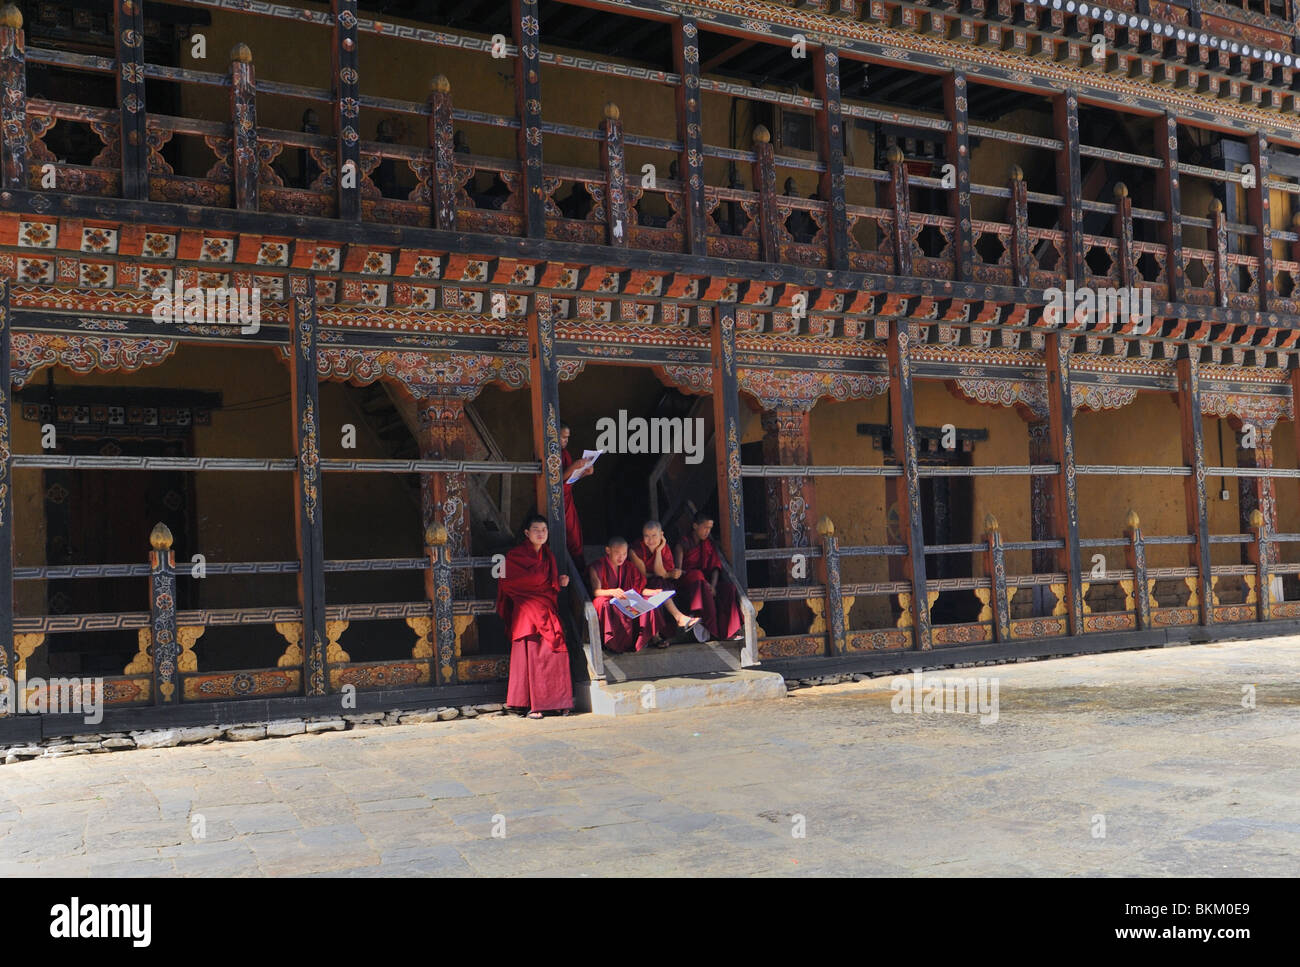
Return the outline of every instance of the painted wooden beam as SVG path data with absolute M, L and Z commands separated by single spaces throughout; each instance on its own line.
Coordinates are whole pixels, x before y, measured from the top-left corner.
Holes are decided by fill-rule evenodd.
M 525 235 L 530 238 L 544 238 L 546 234 L 546 214 L 543 169 L 539 0 L 511 0 L 512 26 L 518 53 L 515 63 L 515 86 L 517 115 L 520 122 L 517 139 L 517 156 L 521 162 Z
M 1144 543 L 1140 526 L 1140 519 L 1134 511 L 1130 510 L 1127 517 L 1124 533 L 1129 542 L 1125 549 L 1127 567 L 1134 572 L 1134 592 L 1136 628 L 1140 631 L 1149 629 L 1151 625 L 1151 597 L 1148 587 L 1147 568 Z
M 333 106 L 337 148 L 336 184 L 338 195 L 338 218 L 355 222 L 361 218 L 361 188 L 362 170 L 360 152 L 361 139 L 359 109 L 360 92 L 358 58 L 358 0 L 331 0 L 334 19 L 332 57 L 334 93 Z
M 25 41 L 21 14 L 11 5 L 0 13 L 0 84 L 6 96 L 0 98 L 0 146 L 2 153 L 0 164 L 0 185 L 4 188 L 28 188 L 28 136 L 26 114 L 27 93 Z
M 1009 184 L 1010 196 L 1007 206 L 1007 217 L 1010 228 L 1010 255 L 1013 278 L 1013 284 L 1017 286 L 1028 286 L 1032 264 L 1032 249 L 1029 241 L 1027 187 L 1022 169 L 1016 165 L 1012 165 L 1009 174 Z
M 250 47 L 241 43 L 232 50 L 230 68 L 230 108 L 232 123 L 231 165 L 233 176 L 233 194 L 236 209 L 256 212 L 259 208 L 259 168 L 255 78 Z
M 767 262 L 780 262 L 780 228 L 781 214 L 776 202 L 777 193 L 774 154 L 770 131 L 761 124 L 755 127 L 753 134 L 753 148 L 755 159 L 752 165 L 753 187 L 758 196 L 758 210 L 759 260 Z
M 1155 119 L 1155 134 L 1154 139 L 1157 155 L 1164 164 L 1156 171 L 1157 201 L 1169 217 L 1160 225 L 1166 248 L 1166 275 L 1169 301 L 1179 301 L 1185 285 L 1185 270 L 1181 218 L 1181 191 L 1178 171 L 1179 157 L 1177 138 L 1177 120 L 1171 113 Z
M 840 73 L 840 59 L 837 49 L 830 47 L 821 47 L 817 51 L 814 63 L 816 96 L 823 101 L 823 110 L 816 115 L 818 134 L 826 170 L 821 174 L 819 196 L 828 203 L 828 222 L 824 230 L 829 252 L 829 266 L 833 269 L 847 269 L 849 265 L 849 249 L 844 152 L 844 129 L 842 113 Z
M 1083 611 L 1078 523 L 1078 508 L 1074 449 L 1072 383 L 1070 367 L 1070 345 L 1072 337 L 1056 331 L 1047 332 L 1045 350 L 1048 379 L 1048 407 L 1049 437 L 1053 461 L 1060 467 L 1054 478 L 1054 505 L 1058 513 L 1056 536 L 1064 540 L 1064 545 L 1057 553 L 1057 566 L 1066 576 L 1066 603 L 1070 634 L 1081 634 L 1083 630 Z
M 907 550 L 903 560 L 904 575 L 912 584 L 910 607 L 915 646 L 919 650 L 931 650 L 932 638 L 927 585 L 918 457 L 911 364 L 911 338 L 907 322 L 891 318 L 887 346 L 890 380 L 891 439 L 895 457 L 902 466 L 902 493 L 899 507 L 900 535 Z
M 601 127 L 600 154 L 601 164 L 606 176 L 605 194 L 606 244 L 620 248 L 626 248 L 630 234 L 629 205 L 626 184 L 626 168 L 623 133 L 619 107 L 613 101 L 606 103 Z
M 714 308 L 711 332 L 713 360 L 712 365 L 712 393 L 720 535 L 720 544 L 739 581 L 746 583 L 744 512 L 740 452 L 740 405 L 737 372 L 736 325 L 735 303 L 720 303 Z
M 149 198 L 147 124 L 144 65 L 144 16 L 142 0 L 115 0 L 114 15 L 117 68 L 116 80 L 120 122 L 120 143 L 123 198 L 142 200 Z
M 1086 278 L 1083 243 L 1083 218 L 1078 99 L 1076 91 L 1069 90 L 1052 98 L 1055 136 L 1063 145 L 1056 155 L 1056 175 L 1057 193 L 1063 197 L 1061 226 L 1067 233 L 1067 245 L 1065 271 L 1067 278 L 1072 278 L 1079 284 L 1083 284 Z
M 1199 361 L 1189 354 L 1177 360 L 1178 394 L 1183 462 L 1192 471 L 1185 479 L 1185 511 L 1189 531 L 1196 539 L 1190 550 L 1190 563 L 1198 569 L 1200 623 L 1207 626 L 1213 622 L 1213 597 L 1211 577 L 1211 548 L 1209 538 L 1208 509 L 1205 482 L 1205 467 L 1201 413 Z
M 684 188 L 684 215 L 687 253 L 694 255 L 705 255 L 707 250 L 707 222 L 704 192 L 704 147 L 702 129 L 698 24 L 694 18 L 684 16 L 673 24 L 673 43 L 675 70 L 682 76 L 682 83 L 677 89 L 677 115 L 678 138 L 684 146 L 679 161 L 679 175 Z
M 1274 294 L 1274 278 L 1270 192 L 1265 180 L 1269 177 L 1269 150 L 1267 137 L 1261 133 L 1247 139 L 1252 164 L 1255 170 L 1255 186 L 1246 190 L 1250 223 L 1258 230 L 1250 239 L 1250 246 L 1257 261 L 1256 280 L 1260 312 L 1268 313 Z
M 157 523 L 149 535 L 151 549 L 149 553 L 149 598 L 150 604 L 149 633 L 151 638 L 153 665 L 153 699 L 155 705 L 172 705 L 180 702 L 178 665 L 179 649 L 176 609 L 176 577 L 172 533 L 164 523 Z
M 968 102 L 967 79 L 963 72 L 957 71 L 944 76 L 945 116 L 952 122 L 945 136 L 946 162 L 954 166 L 956 182 L 948 194 L 949 212 L 954 221 L 952 243 L 954 255 L 954 278 L 958 281 L 969 281 L 973 273 L 973 248 L 971 202 L 970 155 L 968 128 Z
M 534 451 L 543 469 L 536 482 L 538 512 L 546 517 L 548 522 L 550 546 L 560 564 L 560 573 L 566 573 L 565 513 L 562 484 L 563 470 L 560 441 L 559 376 L 559 361 L 555 349 L 555 323 L 550 295 L 538 294 L 533 296 L 528 318 L 530 365 L 530 388 L 533 418 Z
M 889 148 L 887 154 L 887 169 L 890 175 L 889 186 L 889 199 L 892 216 L 891 230 L 894 249 L 894 269 L 897 276 L 913 276 L 913 255 L 908 178 L 903 152 L 896 145 Z
M 0 676 L 12 679 L 15 671 L 14 654 L 14 587 L 13 580 L 14 558 L 14 491 L 11 422 L 12 412 L 11 353 L 11 331 L 9 306 L 10 282 L 6 279 L 0 279 Z
M 431 82 L 427 102 L 429 111 L 428 142 L 432 157 L 432 169 L 429 175 L 429 184 L 433 226 L 439 230 L 457 231 L 457 221 L 453 105 L 450 82 L 444 75 L 437 75 Z

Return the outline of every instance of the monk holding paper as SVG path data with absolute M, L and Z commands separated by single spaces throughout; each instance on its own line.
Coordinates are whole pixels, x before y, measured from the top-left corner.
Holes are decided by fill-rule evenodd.
M 560 437 L 563 483 L 563 497 L 565 512 L 565 536 L 566 548 L 576 567 L 580 570 L 584 565 L 583 535 L 569 479 L 571 466 L 575 461 L 567 449 L 571 433 L 570 426 L 562 423 L 560 429 Z M 579 478 L 588 476 L 594 472 L 594 466 L 588 465 Z
M 543 712 L 563 710 L 566 715 L 573 705 L 569 660 L 558 612 L 557 597 L 560 589 L 568 584 L 568 575 L 559 575 L 555 558 L 548 545 L 548 526 L 545 518 L 534 514 L 524 523 L 524 541 L 506 554 L 503 575 L 498 582 L 497 610 L 503 621 L 511 645 L 507 705 L 513 708 L 529 710 L 528 718 L 540 719 Z
M 683 572 L 675 567 L 673 553 L 667 544 L 661 525 L 658 521 L 650 520 L 644 525 L 642 538 L 635 549 L 630 552 L 630 559 L 644 579 L 661 587 L 674 589 L 680 596 L 683 588 L 679 582 Z M 685 630 L 701 625 L 705 628 L 709 627 L 709 619 L 703 619 L 686 614 L 678 607 L 675 598 L 665 602 L 664 607 L 668 617 L 674 621 L 678 629 Z M 700 596 L 696 595 L 697 604 L 682 604 L 687 611 L 705 609 Z M 701 630 L 697 636 L 700 641 L 706 640 Z
M 642 651 L 648 643 L 660 647 L 668 647 L 660 631 L 659 609 L 653 609 L 633 618 L 623 613 L 613 602 L 619 599 L 627 600 L 630 591 L 648 598 L 659 593 L 659 589 L 646 589 L 644 577 L 628 558 L 628 542 L 622 537 L 612 537 L 607 544 L 603 558 L 589 569 L 589 573 L 593 602 L 601 622 L 603 646 L 612 652 Z
M 690 611 L 700 611 L 715 641 L 738 637 L 744 626 L 735 589 L 723 575 L 716 549 L 710 538 L 714 522 L 710 514 L 702 511 L 695 515 L 691 533 L 677 545 L 676 559 L 682 572 L 677 584 L 678 596 L 683 602 L 681 606 Z

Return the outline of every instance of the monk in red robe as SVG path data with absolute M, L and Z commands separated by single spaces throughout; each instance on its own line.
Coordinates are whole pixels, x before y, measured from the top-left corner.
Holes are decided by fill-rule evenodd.
M 582 532 L 572 492 L 572 485 L 568 481 L 571 466 L 575 461 L 567 449 L 571 433 L 570 427 L 562 422 L 560 430 L 560 438 L 563 482 L 563 497 L 565 512 L 565 540 L 567 549 L 576 567 L 581 571 L 585 564 Z M 588 476 L 594 472 L 594 466 L 588 465 L 579 479 Z
M 665 616 L 676 624 L 675 629 L 665 620 L 660 623 L 667 628 L 666 634 L 689 629 L 699 625 L 707 629 L 708 623 L 700 618 L 685 614 L 676 604 L 676 598 L 683 594 L 679 580 L 682 576 L 682 571 L 675 567 L 674 558 L 658 521 L 650 520 L 644 525 L 641 539 L 630 554 L 630 559 L 644 579 L 661 587 L 675 590 L 678 594 L 664 603 Z M 703 610 L 704 605 L 698 594 L 694 597 L 698 603 L 681 605 L 688 610 Z
M 689 611 L 699 610 L 715 641 L 739 637 L 743 630 L 743 621 L 735 588 L 722 574 L 720 561 L 710 536 L 714 522 L 711 516 L 704 512 L 696 513 L 690 535 L 677 544 L 676 559 L 682 573 L 678 581 L 678 596 Z
M 527 709 L 529 718 L 540 719 L 545 711 L 562 711 L 565 715 L 573 706 L 569 659 L 557 606 L 559 589 L 568 585 L 568 576 L 559 574 L 555 558 L 548 545 L 549 533 L 545 518 L 534 514 L 524 524 L 524 541 L 506 554 L 503 573 L 498 583 L 497 610 L 503 621 L 511 645 L 507 705 L 516 709 Z
M 645 577 L 628 558 L 628 542 L 620 537 L 612 537 L 606 546 L 604 557 L 589 569 L 593 603 L 601 622 L 603 646 L 613 652 L 642 651 L 649 643 L 659 647 L 668 647 L 660 632 L 661 623 L 658 619 L 658 608 L 631 619 L 614 606 L 614 600 L 626 598 L 628 591 L 635 591 L 649 597 L 660 592 L 658 588 L 647 589 Z

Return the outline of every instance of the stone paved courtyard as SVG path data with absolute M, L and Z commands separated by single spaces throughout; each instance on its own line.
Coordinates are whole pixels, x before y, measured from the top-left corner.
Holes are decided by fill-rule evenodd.
M 609 719 L 584 716 L 533 721 L 500 717 L 29 761 L 0 767 L 0 875 L 664 875 L 1296 875 L 1300 870 L 1300 637 L 1163 649 L 936 673 L 999 678 L 999 720 L 982 725 L 976 715 L 893 713 L 890 679 L 795 691 L 785 701 Z M 1255 709 L 1242 708 L 1244 685 L 1255 685 Z

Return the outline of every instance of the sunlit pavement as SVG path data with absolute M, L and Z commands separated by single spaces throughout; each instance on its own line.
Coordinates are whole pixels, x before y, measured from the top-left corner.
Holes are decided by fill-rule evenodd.
M 891 679 L 796 691 L 783 701 L 610 719 L 585 716 L 528 721 L 510 716 L 28 761 L 0 767 L 0 875 L 809 875 L 1296 875 L 1300 864 L 1300 638 L 1277 638 L 945 671 L 926 676 L 998 678 L 998 720 L 981 724 L 979 714 L 896 711 Z

